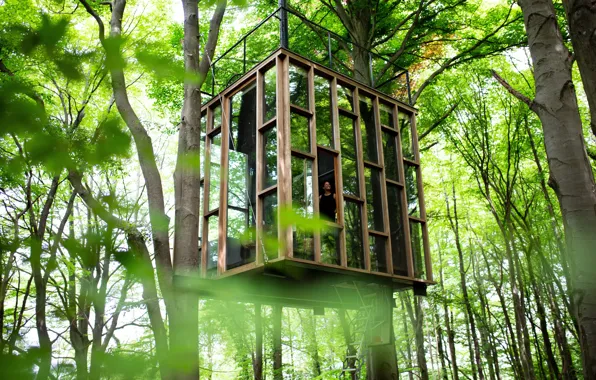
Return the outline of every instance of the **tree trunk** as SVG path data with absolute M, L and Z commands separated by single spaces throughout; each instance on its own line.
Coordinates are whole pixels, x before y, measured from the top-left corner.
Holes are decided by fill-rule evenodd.
M 253 357 L 253 366 L 254 380 L 263 380 L 263 340 L 262 317 L 262 309 L 260 304 L 255 304 L 255 353 Z
M 273 323 L 273 368 L 274 380 L 283 380 L 282 357 L 282 342 L 281 338 L 282 328 L 282 314 L 283 308 L 279 305 L 273 305 L 273 313 L 272 317 Z
M 585 379 L 596 378 L 596 256 L 593 251 L 596 244 L 596 190 L 592 169 L 587 155 L 583 137 L 581 120 L 571 74 L 572 58 L 563 43 L 552 0 L 520 0 L 533 63 L 536 92 L 536 97 L 533 102 L 517 93 L 518 98 L 523 99 L 539 117 L 542 123 L 550 172 L 549 184 L 555 191 L 559 200 L 565 228 L 568 259 L 570 265 L 572 281 L 571 285 L 576 317 L 581 331 L 579 335 Z M 573 12 L 578 10 L 572 6 L 568 8 Z M 592 54 L 592 50 L 583 50 L 588 54 Z M 577 32 L 585 32 L 578 28 Z
M 395 349 L 395 341 L 393 327 L 393 294 L 392 289 L 387 287 L 379 290 L 378 298 L 377 315 L 373 322 L 380 320 L 384 324 L 379 328 L 389 332 L 389 344 L 374 345 L 369 348 L 369 365 L 367 369 L 372 379 L 387 380 L 397 379 L 399 376 L 397 365 L 397 357 Z M 422 325 L 420 325 L 420 333 L 422 337 Z

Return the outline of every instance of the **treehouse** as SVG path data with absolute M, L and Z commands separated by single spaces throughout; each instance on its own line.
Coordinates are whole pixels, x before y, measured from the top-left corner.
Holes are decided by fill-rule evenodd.
M 415 120 L 416 110 L 410 106 L 285 49 L 280 48 L 203 106 L 201 124 L 204 134 L 202 150 L 202 189 L 199 257 L 202 282 L 198 286 L 203 296 L 218 296 L 309 307 L 349 307 L 350 295 L 356 291 L 360 295 L 376 292 L 377 286 L 389 286 L 393 289 L 413 288 L 423 291 L 432 280 Z M 309 228 L 309 218 L 317 218 L 321 229 Z

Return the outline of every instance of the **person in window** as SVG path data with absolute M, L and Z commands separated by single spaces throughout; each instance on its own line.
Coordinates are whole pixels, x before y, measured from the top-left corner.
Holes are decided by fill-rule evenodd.
M 331 193 L 331 185 L 329 181 L 324 181 L 323 188 L 324 192 L 320 196 L 319 208 L 321 216 L 322 217 L 330 221 L 335 222 L 336 218 L 336 200 L 335 193 Z

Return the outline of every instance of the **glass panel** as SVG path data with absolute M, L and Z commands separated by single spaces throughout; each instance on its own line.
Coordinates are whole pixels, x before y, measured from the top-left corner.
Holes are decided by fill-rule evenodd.
M 359 104 L 360 108 L 360 125 L 363 150 L 363 159 L 366 160 L 377 163 L 378 161 L 378 154 L 375 115 L 373 103 L 371 98 L 361 95 Z
M 301 216 L 308 218 L 312 218 L 314 213 L 313 206 L 313 185 L 312 168 L 313 162 L 309 159 L 301 158 L 292 156 L 291 162 L 292 174 L 292 198 L 294 210 Z M 293 226 L 293 241 L 294 257 L 303 259 L 314 260 L 314 246 L 313 233 L 310 231 L 305 231 L 302 228 Z
M 380 120 L 381 124 L 387 126 L 391 128 L 395 128 L 393 120 L 393 107 L 387 105 L 379 102 Z
M 331 103 L 330 82 L 326 79 L 315 75 L 314 83 L 315 85 L 315 100 L 316 122 L 316 130 L 317 144 L 334 148 L 333 139 L 333 129 L 332 122 Z
M 402 198 L 401 189 L 397 186 L 387 184 L 387 194 L 390 228 L 390 238 L 392 254 L 393 270 L 393 274 L 407 276 L 407 270 L 406 251 L 405 240 L 404 223 L 402 217 Z
M 338 83 L 337 88 L 338 107 L 343 108 L 350 111 L 354 112 L 353 105 L 353 94 L 352 90 L 339 84 Z
M 387 273 L 386 243 L 386 238 L 379 236 L 369 234 L 370 260 L 371 258 L 371 270 L 379 272 Z
M 339 120 L 340 133 L 341 151 L 341 159 L 343 183 L 343 189 L 344 193 L 356 196 L 359 196 L 358 169 L 356 158 L 356 144 L 354 126 L 354 121 L 349 117 L 340 115 Z
M 336 221 L 336 213 L 337 205 L 335 193 L 336 193 L 335 166 L 335 156 L 332 154 L 322 149 L 318 149 L 318 169 L 319 199 L 319 212 L 321 217 L 334 222 Z
M 267 188 L 276 184 L 277 182 L 277 130 L 276 126 L 274 126 L 263 133 L 263 158 L 262 156 L 263 164 L 263 189 Z
M 398 115 L 399 124 L 401 139 L 403 157 L 407 159 L 414 160 L 414 152 L 412 142 L 411 127 L 410 116 L 402 112 L 399 112 Z
M 218 208 L 220 203 L 220 176 L 221 154 L 221 133 L 219 133 L 210 139 L 211 143 L 211 151 L 209 176 L 210 180 L 208 199 L 208 210 L 212 210 Z
M 405 165 L 405 173 L 406 191 L 408 206 L 408 214 L 411 216 L 420 217 L 419 205 L 418 192 L 417 171 L 417 167 L 410 165 Z
M 200 173 L 200 178 L 204 178 L 204 170 L 206 157 L 205 152 L 205 141 L 206 133 L 205 135 L 207 118 L 206 113 L 202 115 L 200 122 L 200 158 L 200 169 L 199 167 Z M 202 197 L 201 199 L 200 197 L 201 202 L 203 201 Z
M 273 259 L 278 257 L 278 244 L 277 221 L 277 210 L 278 206 L 277 197 L 277 192 L 270 193 L 262 198 L 263 210 L 263 232 L 264 240 L 261 247 L 263 248 L 265 256 L 269 259 Z
M 230 136 L 229 147 L 228 196 L 228 209 L 226 255 L 226 268 L 231 269 L 254 261 L 256 256 L 254 234 L 254 227 L 256 223 L 256 213 L 254 209 L 256 202 L 256 88 L 254 85 L 234 95 L 231 101 Z
M 409 227 L 410 225 L 410 232 L 412 248 L 412 253 L 414 269 L 414 278 L 425 279 L 425 269 L 424 250 L 422 230 L 422 225 L 420 222 L 412 221 L 410 219 Z
M 221 121 L 222 113 L 221 106 L 219 103 L 212 111 L 212 119 L 213 117 L 212 129 L 215 129 L 221 126 Z
M 308 118 L 301 115 L 295 113 L 291 113 L 291 147 L 294 149 L 310 153 L 310 143 L 309 122 Z
M 380 170 L 373 168 L 365 167 L 364 171 L 365 177 L 367 206 L 368 228 L 374 230 L 384 232 L 384 226 L 382 200 L 381 174 Z
M 300 67 L 294 65 L 290 65 L 289 70 L 289 84 L 290 102 L 295 105 L 296 105 L 305 109 L 309 109 L 308 84 L 308 74 L 306 70 Z
M 329 227 L 321 231 L 321 262 L 328 264 L 341 265 L 340 246 L 339 240 L 340 236 L 340 229 L 335 227 Z
M 344 206 L 345 220 L 347 263 L 348 267 L 364 269 L 365 268 L 364 257 L 364 253 L 362 229 L 362 225 L 361 221 L 362 217 L 360 204 L 346 200 Z
M 218 250 L 218 234 L 219 230 L 218 225 L 218 215 L 211 215 L 208 220 L 208 230 L 207 253 L 207 274 L 209 277 L 213 276 L 217 274 Z
M 264 75 L 264 100 L 263 105 L 264 107 L 263 112 L 264 122 L 269 120 L 276 116 L 276 67 L 274 66 L 267 71 Z
M 385 172 L 386 178 L 392 180 L 399 181 L 399 177 L 397 148 L 397 144 L 396 135 L 385 131 L 383 133 L 383 144 L 384 160 Z

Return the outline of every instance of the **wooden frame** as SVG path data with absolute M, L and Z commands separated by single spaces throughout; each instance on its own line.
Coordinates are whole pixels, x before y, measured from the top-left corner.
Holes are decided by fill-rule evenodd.
M 245 75 L 241 79 L 204 105 L 203 110 L 207 119 L 204 161 L 201 264 L 203 277 L 207 275 L 209 218 L 217 214 L 219 227 L 217 278 L 224 278 L 263 267 L 269 262 L 283 260 L 299 263 L 305 262 L 329 269 L 366 273 L 403 282 L 433 283 L 420 164 L 415 118 L 416 109 L 349 78 L 283 49 L 279 49 Z M 255 261 L 226 271 L 229 138 L 230 131 L 229 118 L 232 96 L 256 80 L 256 203 L 253 207 L 256 213 L 256 246 Z M 279 211 L 292 205 L 292 156 L 303 157 L 312 162 L 312 210 L 317 216 L 319 212 L 319 150 L 327 151 L 333 158 L 337 211 L 337 223 L 328 222 L 338 231 L 339 247 L 339 265 L 322 263 L 321 234 L 314 232 L 314 260 L 305 260 L 293 256 L 293 238 L 292 227 L 283 227 L 279 220 Z M 343 172 L 341 167 L 340 113 L 353 119 L 359 198 L 344 193 Z M 387 185 L 395 186 L 400 190 L 402 207 L 401 221 L 405 240 L 405 260 L 407 267 L 407 276 L 396 274 L 393 267 L 393 257 Z M 361 215 L 361 232 L 364 263 L 363 268 L 348 268 L 344 206 L 346 200 L 357 202 Z M 317 112 L 315 94 L 315 75 L 329 80 L 332 147 L 317 145 Z M 264 215 L 263 207 L 265 196 L 277 194 L 278 218 L 277 229 L 280 246 L 277 258 L 266 257 L 262 244 Z M 371 99 L 375 125 L 377 162 L 365 161 L 361 128 L 360 93 Z M 382 212 L 383 229 L 379 230 L 369 230 L 366 193 L 365 168 L 378 171 L 381 200 L 374 201 L 383 209 L 374 212 Z M 277 129 L 277 184 L 265 188 L 263 154 L 265 147 L 264 135 L 274 124 Z M 219 207 L 209 211 L 208 202 L 211 189 L 211 136 L 221 132 L 221 147 Z M 289 67 L 291 63 L 304 68 L 307 74 L 308 109 L 290 103 Z M 290 124 L 291 112 L 307 117 L 310 136 L 309 152 L 292 150 Z M 415 271 L 409 220 L 420 223 L 424 256 L 425 278 L 414 278 Z M 383 137 L 384 130 L 390 130 L 391 138 L 397 139 L 398 181 L 386 177 Z M 405 168 L 406 164 L 415 167 L 418 193 L 419 217 L 408 216 Z M 269 120 L 264 120 L 265 72 L 271 69 L 276 71 L 276 114 Z M 384 239 L 386 272 L 375 272 L 371 261 L 370 235 Z M 399 111 L 409 115 L 413 159 L 403 158 L 401 135 L 398 115 Z M 352 89 L 352 110 L 339 109 L 338 88 L 340 83 Z M 213 107 L 220 102 L 222 112 L 221 129 L 213 127 Z M 381 103 L 390 109 L 393 127 L 381 124 Z

